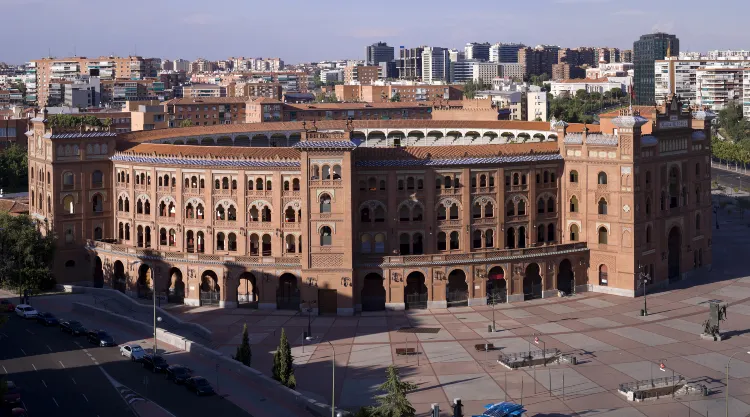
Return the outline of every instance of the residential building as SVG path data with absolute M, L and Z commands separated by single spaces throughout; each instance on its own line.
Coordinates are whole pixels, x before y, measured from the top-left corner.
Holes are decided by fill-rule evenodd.
M 324 70 L 320 71 L 320 80 L 322 84 L 327 85 L 339 82 L 344 82 L 345 80 L 344 73 L 344 69 L 333 69 L 331 70 Z
M 486 62 L 490 60 L 490 44 L 487 42 L 483 43 L 471 42 L 472 43 L 467 43 L 464 49 L 465 59 L 470 60 L 475 60 L 482 61 Z
M 702 68 L 739 68 L 750 67 L 750 57 L 744 58 L 740 55 L 728 57 L 712 58 L 698 54 L 686 54 L 682 53 L 678 56 L 655 61 L 654 66 L 655 101 L 659 105 L 663 105 L 670 94 L 678 94 L 685 104 L 692 105 L 697 105 L 697 94 L 699 87 L 697 81 L 697 71 Z
M 156 100 L 142 102 L 126 102 L 124 109 L 130 112 L 131 120 L 131 127 L 132 131 L 150 130 L 159 129 L 164 129 L 169 127 L 167 112 L 164 105 Z
M 596 49 L 589 47 L 580 47 L 575 49 L 567 48 L 559 49 L 557 62 L 554 64 L 568 64 L 574 67 L 579 66 L 587 66 L 591 67 L 596 65 Z
M 533 86 L 526 94 L 527 110 L 527 121 L 547 121 L 548 119 L 549 105 L 547 93 L 543 91 L 537 86 Z
M 524 66 L 519 63 L 499 63 L 499 76 L 505 78 L 522 81 L 524 78 Z
M 161 70 L 164 71 L 175 71 L 174 64 L 174 62 L 168 59 L 164 59 L 161 63 Z
M 474 82 L 480 82 L 489 83 L 493 79 L 501 75 L 501 68 L 500 64 L 496 63 L 488 62 L 474 62 L 472 65 L 472 78 Z
M 360 102 L 373 103 L 386 102 L 397 96 L 403 102 L 431 101 L 437 98 L 447 100 L 461 100 L 463 96 L 462 86 L 453 85 L 449 85 L 413 83 L 391 83 L 393 84 L 375 85 L 335 85 L 335 93 L 338 100 L 346 102 Z
M 372 44 L 366 47 L 366 55 L 365 66 L 378 66 L 382 62 L 390 62 L 394 60 L 394 47 L 388 45 L 384 42 L 380 42 Z
M 746 120 L 750 120 L 750 69 L 745 69 L 743 76 L 743 97 L 742 101 L 743 109 L 743 114 Z
M 191 71 L 191 65 L 190 61 L 182 59 L 177 59 L 173 61 L 174 71 L 179 71 L 184 72 L 186 73 Z
M 182 98 L 170 100 L 164 103 L 165 111 L 168 116 L 168 127 L 178 127 L 182 124 L 184 120 L 190 120 L 193 126 L 210 126 L 228 124 L 247 123 L 247 103 L 253 100 L 245 97 L 211 97 L 207 98 Z M 271 100 L 273 99 L 258 98 L 257 100 Z
M 206 98 L 210 97 L 214 98 L 223 97 L 227 97 L 227 90 L 226 86 L 211 84 L 193 84 L 191 85 L 184 85 L 182 88 L 182 97 L 187 98 Z
M 611 81 L 607 78 L 601 78 L 597 79 L 573 79 L 550 82 L 551 91 L 552 97 L 565 96 L 571 97 L 575 95 L 578 90 L 584 90 L 589 93 L 596 92 L 602 94 L 615 88 L 621 89 L 624 93 L 628 93 L 628 86 L 621 81 Z
M 594 63 L 593 61 L 592 66 L 599 63 L 607 63 L 607 64 L 623 62 L 621 59 L 621 52 L 619 48 L 599 47 L 595 49 Z M 630 61 L 624 61 L 627 62 L 632 62 Z
M 448 50 L 448 54 L 450 61 L 450 62 L 454 62 L 461 61 L 466 59 L 465 52 L 462 50 L 454 49 L 450 49 Z
M 420 80 L 422 77 L 422 54 L 425 47 L 407 48 L 401 47 L 399 51 L 398 70 L 400 79 L 405 80 Z
M 519 50 L 519 57 L 518 61 L 522 66 L 524 70 L 524 77 L 527 78 L 533 75 L 538 75 L 547 74 L 549 77 L 552 73 L 552 65 L 557 64 L 560 47 L 548 45 L 540 45 L 533 48 L 527 47 Z
M 634 64 L 634 80 L 633 84 L 635 97 L 635 103 L 641 105 L 651 105 L 655 103 L 655 87 L 654 66 L 656 60 L 662 60 L 666 57 L 671 56 L 678 56 L 679 52 L 679 39 L 674 35 L 663 33 L 656 33 L 652 34 L 642 35 L 638 41 L 634 42 L 633 52 Z
M 744 86 L 743 77 L 748 70 L 748 67 L 703 67 L 696 70 L 696 105 L 700 108 L 705 108 L 717 112 L 723 109 L 731 102 L 744 103 Z
M 450 75 L 448 81 L 456 83 L 464 83 L 468 81 L 473 79 L 473 69 L 475 64 L 480 64 L 482 61 L 474 60 L 462 60 L 456 61 L 450 60 Z
M 607 77 L 619 77 L 632 76 L 635 64 L 627 62 L 623 62 L 621 63 L 603 63 L 594 68 L 587 68 L 585 71 L 585 78 L 591 78 L 593 79 Z
M 25 134 L 28 131 L 29 119 L 22 117 L 18 117 L 10 111 L 8 112 L 0 111 L 0 151 L 13 145 L 17 145 L 23 148 L 27 148 L 27 138 Z M 1 89 L 0 94 L 2 94 Z
M 101 80 L 101 98 L 102 104 L 117 108 L 123 108 L 126 101 L 139 101 L 155 99 L 162 100 L 168 98 L 164 87 L 164 83 L 157 79 L 137 80 Z
M 501 111 L 507 111 L 507 116 L 502 120 L 521 121 L 527 121 L 527 103 L 523 92 L 519 91 L 483 90 L 485 91 L 479 91 L 475 94 L 475 98 L 481 100 L 489 100 L 495 107 Z
M 518 51 L 523 48 L 525 48 L 525 45 L 518 43 L 495 43 L 489 49 L 489 61 L 503 63 L 519 63 L 519 56 Z
M 450 73 L 450 65 L 451 61 L 448 49 L 440 47 L 424 47 L 422 54 L 422 81 L 428 83 L 439 81 L 449 81 Z
M 742 50 L 715 50 L 707 52 L 706 57 L 713 60 L 726 59 L 733 59 L 746 60 L 750 59 L 750 51 Z
M 626 63 L 633 63 L 633 50 L 627 49 L 629 50 L 622 50 L 621 53 L 621 62 Z
M 101 82 L 99 77 L 91 76 L 77 76 L 75 80 L 70 83 L 65 85 L 64 92 L 64 98 L 63 102 L 65 106 L 81 108 L 98 107 L 101 103 Z
M 551 80 L 555 81 L 567 79 L 580 78 L 584 78 L 587 70 L 575 65 L 565 63 L 561 63 L 552 65 L 552 69 Z
M 356 66 L 347 66 L 344 70 L 344 80 L 345 84 L 352 84 L 357 83 L 365 85 L 371 84 L 377 80 L 381 79 L 382 69 L 380 66 L 365 66 L 360 65 Z
M 203 58 L 198 58 L 198 59 L 190 63 L 190 68 L 188 72 L 195 73 L 205 73 L 217 71 L 218 67 L 215 61 L 210 61 Z
M 281 84 L 271 82 L 253 83 L 240 81 L 231 83 L 226 86 L 227 90 L 227 97 L 264 97 L 279 100 L 281 100 L 283 91 Z

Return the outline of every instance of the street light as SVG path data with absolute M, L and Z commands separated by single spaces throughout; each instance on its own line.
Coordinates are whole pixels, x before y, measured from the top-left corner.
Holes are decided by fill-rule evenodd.
M 331 413 L 331 417 L 335 417 L 335 349 L 333 345 L 330 341 L 325 341 L 331 346 L 332 352 L 332 390 Z
M 154 323 L 154 355 L 156 355 L 158 354 L 157 343 L 157 327 L 156 322 L 160 322 L 159 323 L 162 321 L 162 317 L 158 316 L 160 317 L 157 317 L 155 322 Z
M 312 338 L 311 327 L 311 314 L 313 310 L 312 305 L 317 303 L 315 300 L 309 301 L 302 300 L 302 303 L 306 303 L 307 305 L 306 311 L 308 312 L 308 327 L 307 336 L 311 338 Z
M 644 301 L 644 307 L 642 311 L 642 316 L 648 316 L 647 305 L 647 289 L 646 285 L 651 282 L 651 278 L 649 274 L 643 272 L 643 265 L 639 264 L 639 278 L 638 283 L 643 287 Z
M 726 410 L 726 417 L 729 417 L 729 370 L 732 359 L 738 354 L 743 352 L 736 352 L 730 356 L 730 358 L 727 363 L 726 368 L 726 390 L 725 394 Z M 748 351 L 747 354 L 750 354 L 750 351 Z

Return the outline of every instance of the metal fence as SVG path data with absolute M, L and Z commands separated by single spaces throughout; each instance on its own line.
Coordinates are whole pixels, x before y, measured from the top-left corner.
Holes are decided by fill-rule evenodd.
M 539 350 L 524 352 L 505 354 L 499 354 L 498 358 L 498 362 L 508 365 L 521 362 L 521 366 L 536 359 L 544 359 L 548 360 L 557 357 L 562 352 L 555 348 L 556 349 Z
M 219 305 L 219 291 L 200 291 L 200 306 L 215 306 Z
M 618 389 L 622 392 L 633 392 L 647 389 L 671 387 L 678 385 L 680 383 L 685 383 L 686 381 L 682 375 L 674 375 L 676 376 L 665 377 L 646 380 L 642 380 L 633 382 L 620 384 Z

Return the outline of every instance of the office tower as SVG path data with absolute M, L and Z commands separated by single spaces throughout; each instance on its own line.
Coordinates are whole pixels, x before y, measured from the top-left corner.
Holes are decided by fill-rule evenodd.
M 633 54 L 634 62 L 634 74 L 633 87 L 635 95 L 634 102 L 639 105 L 652 105 L 655 101 L 655 87 L 654 66 L 656 60 L 662 60 L 668 56 L 678 56 L 679 52 L 679 39 L 674 35 L 663 33 L 655 33 L 641 36 L 639 40 L 634 42 Z

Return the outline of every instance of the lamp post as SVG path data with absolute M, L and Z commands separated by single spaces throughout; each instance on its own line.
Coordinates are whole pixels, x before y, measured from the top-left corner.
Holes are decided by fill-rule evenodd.
M 332 390 L 331 411 L 331 417 L 335 417 L 335 349 L 331 342 L 327 340 L 327 343 L 331 346 L 332 352 Z
M 718 206 L 714 206 L 713 210 L 715 221 L 715 226 L 717 230 L 719 229 L 718 214 Z
M 156 323 L 162 321 L 162 317 L 156 317 L 155 321 L 154 322 L 154 355 L 156 355 L 158 354 L 157 343 L 157 333 L 156 331 L 157 327 Z
M 311 314 L 313 310 L 312 305 L 317 303 L 316 302 L 315 300 L 309 301 L 302 300 L 302 302 L 307 304 L 307 306 L 306 310 L 308 313 L 308 328 L 307 335 L 308 337 L 312 337 L 311 330 Z
M 648 316 L 647 305 L 647 284 L 651 282 L 651 278 L 649 274 L 643 272 L 643 265 L 639 264 L 639 276 L 638 283 L 643 287 L 644 303 L 644 307 L 642 311 L 642 316 Z
M 743 352 L 736 352 L 730 356 L 730 358 L 727 363 L 726 368 L 726 385 L 725 398 L 726 408 L 725 413 L 726 411 L 726 417 L 729 417 L 729 372 L 730 366 L 732 359 L 738 354 Z M 750 351 L 748 351 L 747 354 L 750 354 Z

